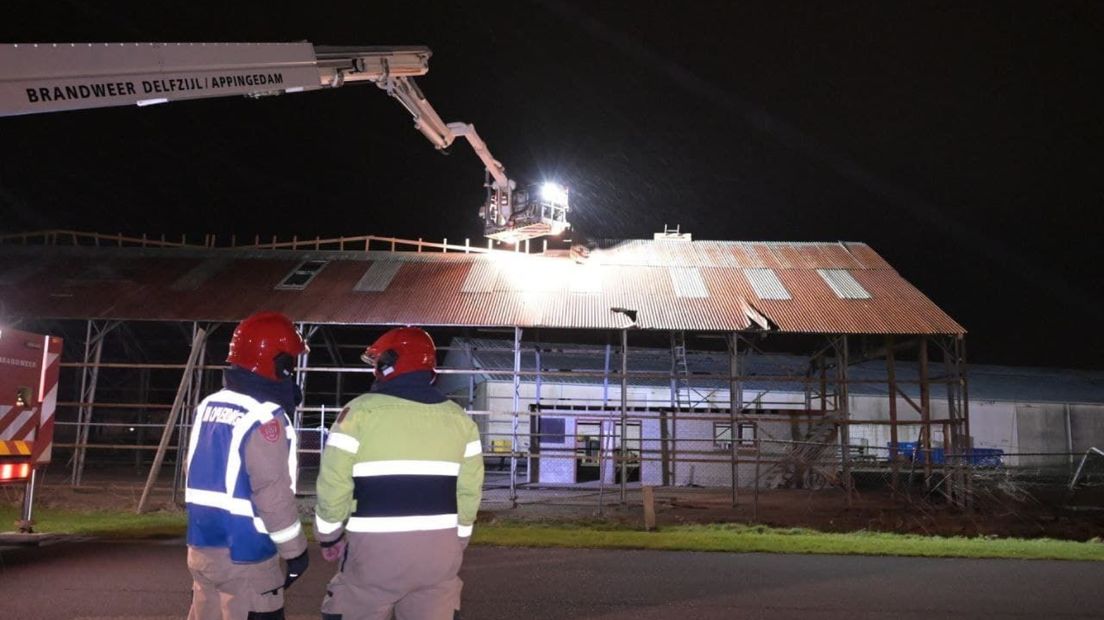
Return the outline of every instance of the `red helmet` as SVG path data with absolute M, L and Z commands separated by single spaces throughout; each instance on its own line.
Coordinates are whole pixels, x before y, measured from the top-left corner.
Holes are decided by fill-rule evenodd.
M 431 337 L 425 330 L 415 327 L 402 327 L 390 330 L 378 338 L 362 355 L 362 360 L 375 367 L 375 378 L 385 381 L 407 373 L 424 370 L 435 371 L 436 365 L 436 349 Z
M 227 362 L 269 379 L 278 381 L 290 377 L 295 364 L 295 357 L 310 350 L 299 332 L 288 317 L 276 312 L 258 312 L 241 321 L 235 330 L 231 339 Z

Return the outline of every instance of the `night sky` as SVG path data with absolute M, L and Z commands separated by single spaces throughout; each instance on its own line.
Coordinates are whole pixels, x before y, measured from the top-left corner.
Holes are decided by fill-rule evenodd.
M 420 86 L 445 120 L 473 122 L 512 178 L 523 181 L 558 180 L 571 187 L 577 238 L 641 238 L 674 223 L 701 239 L 866 242 L 970 331 L 970 358 L 979 363 L 1104 368 L 1104 271 L 1100 246 L 1104 189 L 1104 3 L 902 3 L 568 2 L 564 1 L 333 3 L 173 3 L 5 2 L 0 37 L 3 42 L 138 41 L 309 41 L 321 45 L 428 45 L 435 53 Z M 458 240 L 480 236 L 476 210 L 483 196 L 481 164 L 463 143 L 444 158 L 415 130 L 405 110 L 373 86 L 256 100 L 215 99 L 137 108 L 113 108 L 0 119 L 0 232 L 69 227 L 97 232 L 311 236 L 374 234 Z

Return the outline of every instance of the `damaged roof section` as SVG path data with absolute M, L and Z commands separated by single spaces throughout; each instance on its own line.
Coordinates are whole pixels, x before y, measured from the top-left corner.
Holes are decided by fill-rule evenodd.
M 959 334 L 965 330 L 893 269 L 873 250 L 862 243 L 816 243 L 637 240 L 601 243 L 584 258 L 562 252 L 543 255 L 504 251 L 457 252 L 339 251 L 221 248 L 178 248 L 0 245 L 0 309 L 9 317 L 183 321 L 236 321 L 259 309 L 282 311 L 300 322 L 360 325 L 420 324 L 433 326 L 526 327 L 716 331 L 764 330 L 794 333 Z M 612 308 L 633 310 L 633 324 Z

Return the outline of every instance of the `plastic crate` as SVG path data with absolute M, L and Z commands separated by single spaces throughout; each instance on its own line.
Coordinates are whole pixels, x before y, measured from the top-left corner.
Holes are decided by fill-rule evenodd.
M 973 448 L 967 454 L 967 462 L 972 466 L 984 468 L 995 468 L 1003 466 L 1003 450 L 990 448 Z M 925 454 L 919 447 L 918 442 L 898 442 L 898 452 L 905 461 L 921 463 L 925 463 Z M 943 447 L 933 447 L 931 451 L 931 463 L 936 464 L 942 464 L 947 460 Z M 893 443 L 889 442 L 886 447 L 893 448 Z
M 921 450 L 918 442 L 898 442 L 898 454 L 906 461 L 914 461 L 918 463 L 924 463 L 926 459 L 925 451 Z M 942 464 L 944 461 L 944 452 L 943 448 L 938 447 L 930 449 L 931 463 L 936 464 Z M 892 448 L 894 443 L 888 442 L 887 447 Z

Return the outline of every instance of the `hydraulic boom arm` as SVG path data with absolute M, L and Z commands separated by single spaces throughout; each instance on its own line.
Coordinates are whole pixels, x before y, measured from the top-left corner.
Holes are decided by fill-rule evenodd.
M 567 227 L 565 203 L 556 207 L 556 218 L 537 216 L 524 220 L 515 217 L 515 208 L 533 210 L 529 205 L 515 205 L 514 184 L 470 123 L 444 123 L 412 78 L 427 74 L 430 49 L 420 46 L 398 47 L 317 47 L 307 42 L 293 43 L 140 43 L 14 44 L 0 45 L 0 117 L 67 110 L 128 105 L 142 106 L 181 100 L 241 95 L 257 97 L 340 87 L 347 83 L 372 82 L 399 101 L 414 118 L 415 128 L 441 151 L 462 136 L 468 141 L 493 180 L 484 210 L 488 237 L 516 240 L 557 233 Z

